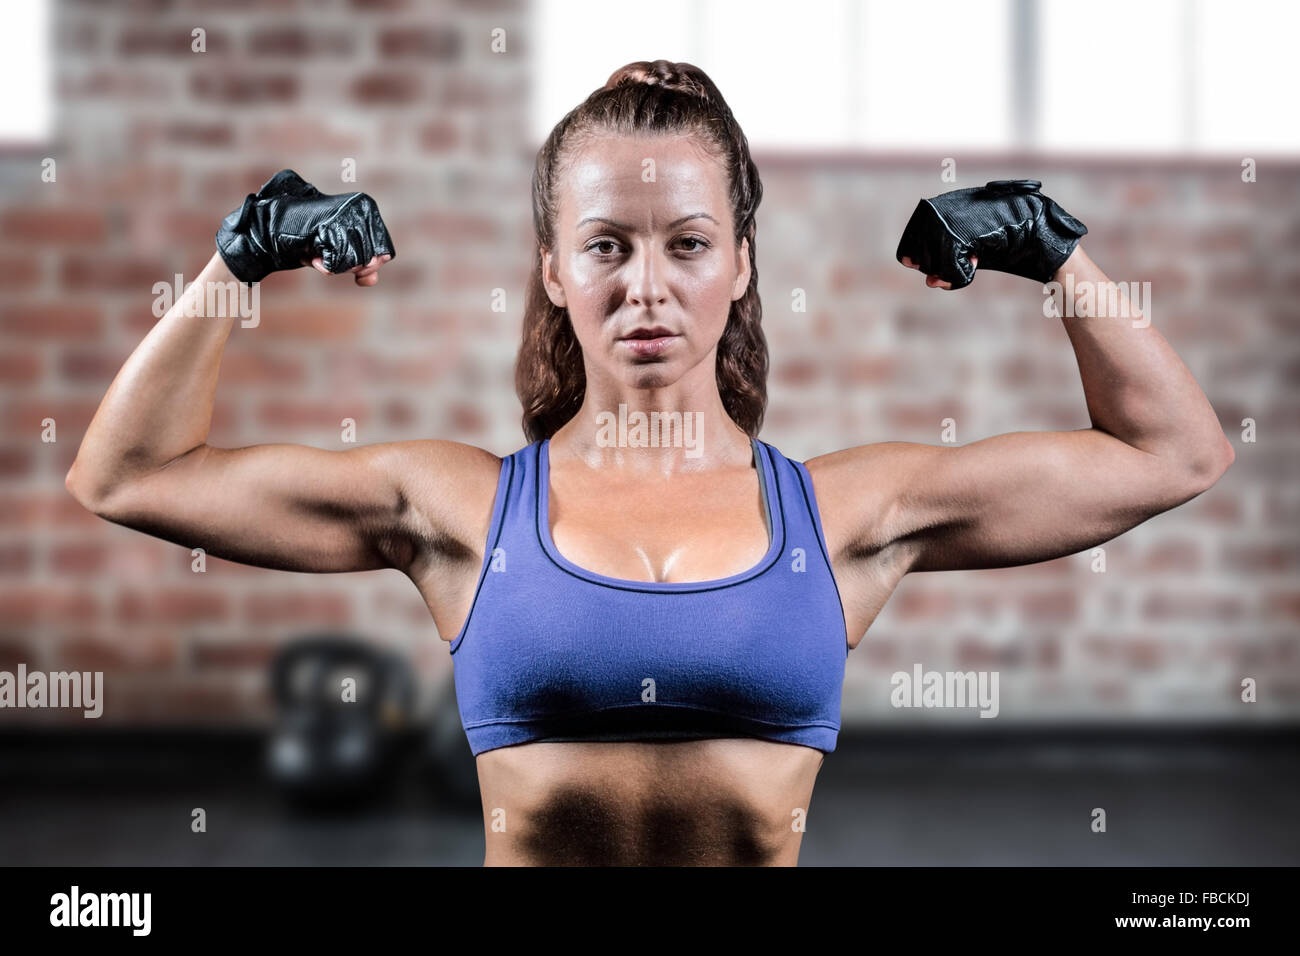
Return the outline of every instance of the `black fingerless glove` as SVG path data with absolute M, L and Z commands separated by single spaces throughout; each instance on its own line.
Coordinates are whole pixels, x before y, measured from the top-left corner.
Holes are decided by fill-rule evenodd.
M 374 256 L 396 256 L 392 242 L 374 199 L 362 192 L 331 195 L 322 193 L 291 170 L 281 170 L 225 218 L 215 237 L 218 250 L 232 273 L 243 282 L 256 282 L 275 271 L 300 268 L 319 255 L 329 273 L 341 273 L 369 262 Z
M 937 275 L 957 290 L 972 282 L 976 269 L 968 260 L 972 255 L 978 258 L 978 268 L 1005 272 L 1047 283 L 1069 256 L 1088 228 L 1038 190 L 1042 183 L 1032 180 L 991 181 L 984 186 L 947 192 L 919 203 L 906 226 L 895 256 L 901 262 L 905 255 L 919 266 L 921 273 Z

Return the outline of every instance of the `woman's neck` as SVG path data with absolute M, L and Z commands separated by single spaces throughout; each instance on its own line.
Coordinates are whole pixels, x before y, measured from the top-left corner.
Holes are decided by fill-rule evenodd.
M 728 417 L 718 400 L 716 408 L 692 409 L 657 406 L 651 401 L 633 399 L 621 401 L 612 408 L 595 408 L 585 402 L 576 415 L 552 436 L 549 448 L 551 460 L 579 460 L 591 467 L 656 473 L 693 472 L 752 465 L 752 446 L 749 436 Z

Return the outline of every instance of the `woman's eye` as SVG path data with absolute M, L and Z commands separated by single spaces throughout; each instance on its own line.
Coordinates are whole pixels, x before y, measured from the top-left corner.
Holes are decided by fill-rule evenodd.
M 588 244 L 587 251 L 603 256 L 611 255 L 617 250 L 618 244 L 612 240 L 598 240 Z M 708 248 L 710 244 L 704 239 L 689 236 L 680 238 L 679 243 L 686 243 L 693 244 L 684 251 L 691 252 L 697 252 Z

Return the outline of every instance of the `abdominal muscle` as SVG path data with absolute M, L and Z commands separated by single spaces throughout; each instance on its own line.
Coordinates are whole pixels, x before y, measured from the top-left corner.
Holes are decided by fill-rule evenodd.
M 811 747 L 757 739 L 737 738 L 670 742 L 539 742 L 494 749 L 478 756 L 477 765 L 484 810 L 486 849 L 484 865 L 796 865 L 814 782 L 824 755 Z

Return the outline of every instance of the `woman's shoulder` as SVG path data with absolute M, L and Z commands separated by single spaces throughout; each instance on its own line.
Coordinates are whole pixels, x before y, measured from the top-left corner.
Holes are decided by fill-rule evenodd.
M 440 439 L 419 439 L 392 443 L 385 446 L 385 470 L 396 477 L 402 499 L 401 506 L 425 527 L 426 531 L 432 538 L 476 542 L 482 539 L 480 532 L 486 516 L 491 514 L 500 478 L 509 460 L 524 451 L 527 447 L 504 457 L 478 446 L 463 442 Z

